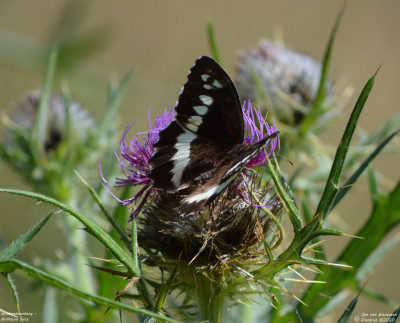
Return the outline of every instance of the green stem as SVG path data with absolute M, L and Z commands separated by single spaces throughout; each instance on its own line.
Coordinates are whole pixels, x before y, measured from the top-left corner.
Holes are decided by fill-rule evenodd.
M 139 267 L 138 255 L 138 251 L 137 232 L 137 224 L 136 219 L 137 218 L 133 217 L 132 222 L 132 257 L 134 262 L 137 267 L 138 269 Z
M 197 303 L 199 308 L 199 319 L 202 321 L 207 321 L 213 323 L 218 323 L 223 322 L 223 311 L 226 300 L 227 293 L 226 292 L 227 287 L 222 280 L 222 276 L 218 274 L 212 277 L 207 277 L 201 273 L 195 275 L 196 291 L 195 289 Z
M 75 218 L 69 217 L 61 217 L 63 224 L 64 222 L 63 230 L 67 238 L 67 242 L 69 258 L 69 263 L 73 271 L 74 279 L 73 277 L 73 282 L 75 286 L 79 286 L 82 291 L 94 294 L 95 290 L 93 282 L 93 274 L 92 269 L 88 266 L 81 265 L 88 262 L 88 258 L 84 255 L 84 251 L 87 251 L 87 242 L 86 237 L 87 233 L 82 230 L 77 230 L 81 224 Z

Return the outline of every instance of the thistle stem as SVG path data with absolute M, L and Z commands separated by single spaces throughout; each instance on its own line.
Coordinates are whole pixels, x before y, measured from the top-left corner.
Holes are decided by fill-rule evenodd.
M 196 287 L 195 294 L 199 309 L 199 319 L 202 321 L 208 321 L 214 323 L 218 323 L 223 322 L 223 312 L 224 304 L 226 301 L 227 291 L 227 287 L 223 281 L 223 277 L 221 274 L 217 274 L 211 277 L 208 277 L 200 273 L 195 275 Z

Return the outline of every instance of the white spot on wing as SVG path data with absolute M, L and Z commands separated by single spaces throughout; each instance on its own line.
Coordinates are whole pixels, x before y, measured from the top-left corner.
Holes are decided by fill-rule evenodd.
M 197 114 L 201 115 L 201 116 L 206 114 L 208 110 L 209 109 L 205 106 L 193 106 L 193 108 Z
M 188 123 L 184 125 L 189 129 L 189 130 L 193 132 L 197 132 L 198 128 L 198 126 L 191 123 Z
M 230 175 L 229 174 L 238 172 L 241 168 L 244 168 L 247 163 L 247 162 L 249 158 L 249 156 L 243 159 L 243 160 L 236 164 L 227 171 L 226 174 Z
M 176 144 L 175 147 L 177 151 L 174 155 L 171 160 L 175 161 L 174 162 L 171 172 L 173 176 L 171 180 L 174 183 L 175 187 L 179 187 L 184 169 L 185 169 L 188 164 L 190 160 L 190 143 L 181 144 L 183 143 L 179 144 Z
M 208 84 L 204 84 L 203 87 L 208 90 L 210 90 L 214 88 L 214 87 Z
M 179 187 L 181 183 L 181 180 L 184 169 L 185 169 L 189 162 L 189 158 L 185 160 L 181 160 L 174 162 L 174 166 L 172 170 L 171 171 L 173 174 L 173 176 L 171 180 L 174 183 L 175 187 Z
M 182 144 L 175 144 L 174 147 L 177 150 L 171 160 L 177 161 L 182 160 L 189 158 L 190 154 L 190 143 L 186 143 Z
M 207 81 L 210 76 L 207 74 L 202 74 L 201 77 L 204 82 L 208 82 Z
M 187 132 L 185 132 L 181 134 L 177 137 L 177 143 L 190 143 L 195 139 L 197 138 L 194 134 Z
M 216 80 L 213 80 L 215 81 L 211 84 L 215 87 L 218 88 L 222 88 L 222 86 L 220 82 Z
M 229 179 L 224 182 L 219 184 L 219 185 L 212 187 L 205 191 L 205 192 L 197 194 L 184 200 L 189 204 L 192 203 L 198 202 L 203 200 L 207 200 L 213 196 L 218 194 L 222 191 L 235 179 L 236 175 L 237 174 L 233 174 Z
M 193 124 L 197 126 L 200 126 L 203 122 L 203 118 L 199 116 L 193 116 L 191 117 L 190 117 L 188 121 Z
M 213 103 L 213 99 L 209 96 L 205 95 L 200 95 L 199 97 L 200 99 L 203 103 L 204 104 L 208 106 L 212 104 Z

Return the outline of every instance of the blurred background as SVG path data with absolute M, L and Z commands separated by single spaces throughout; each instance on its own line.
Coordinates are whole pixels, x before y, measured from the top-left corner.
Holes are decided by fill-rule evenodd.
M 67 81 L 74 99 L 82 104 L 95 116 L 101 116 L 106 103 L 107 89 L 109 79 L 119 79 L 134 65 L 136 70 L 121 107 L 120 116 L 121 134 L 128 124 L 138 120 L 135 130 L 147 129 L 147 110 L 151 105 L 153 117 L 169 104 L 174 104 L 189 69 L 200 55 L 210 55 L 206 27 L 208 20 L 213 22 L 225 69 L 234 79 L 237 52 L 256 45 L 261 38 L 283 37 L 286 43 L 321 61 L 331 29 L 342 4 L 338 0 L 282 1 L 261 0 L 257 1 L 160 1 L 108 1 L 104 0 L 88 1 L 47 0 L 23 1 L 0 0 L 0 107 L 2 115 L 11 109 L 17 100 L 26 92 L 41 86 L 51 44 L 58 42 L 61 47 L 60 67 L 54 88 L 59 90 L 61 81 Z M 330 73 L 331 80 L 351 84 L 355 91 L 341 120 L 326 138 L 331 144 L 337 144 L 357 97 L 368 78 L 383 64 L 360 121 L 360 126 L 367 131 L 372 131 L 399 112 L 398 99 L 400 84 L 400 1 L 350 0 L 347 5 L 335 42 Z M 35 205 L 33 201 L 0 194 L 0 235 L 8 244 L 37 222 L 47 209 Z M 356 233 L 370 212 L 368 185 L 363 179 L 353 189 L 351 199 L 347 197 L 337 211 L 341 219 L 341 229 L 350 234 Z M 367 284 L 395 301 L 400 301 L 398 274 L 400 247 L 390 251 Z M 57 260 L 56 253 L 65 246 L 64 237 L 60 233 L 54 218 L 19 256 L 31 264 L 36 256 Z M 388 178 L 386 189 L 390 189 L 399 179 L 400 155 L 381 155 L 373 165 Z M 20 291 L 22 310 L 26 312 L 40 312 L 41 305 L 37 301 L 42 291 L 32 292 L 29 279 L 19 278 L 16 282 Z M 30 189 L 4 165 L 0 162 L 0 187 Z M 392 312 L 386 306 L 362 297 L 354 313 Z M 12 297 L 4 281 L 0 281 L 0 308 L 14 312 Z M 336 257 L 347 238 L 331 238 L 326 242 L 329 256 Z

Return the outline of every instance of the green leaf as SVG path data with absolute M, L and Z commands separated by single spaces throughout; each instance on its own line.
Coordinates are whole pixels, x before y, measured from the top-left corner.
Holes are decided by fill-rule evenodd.
M 358 287 L 359 283 L 357 279 L 358 271 L 366 262 L 370 256 L 377 248 L 390 231 L 400 224 L 400 181 L 388 195 L 378 194 L 374 201 L 372 212 L 368 220 L 355 235 L 366 239 L 352 239 L 338 257 L 335 262 L 345 264 L 352 266 L 355 270 L 338 270 L 337 268 L 329 267 L 324 268 L 324 273 L 317 276 L 315 279 L 328 282 L 322 287 L 317 284 L 311 285 L 303 297 L 303 301 L 307 304 L 312 304 L 312 306 L 306 307 L 299 305 L 298 310 L 302 317 L 311 318 L 325 306 L 329 302 L 329 296 L 333 297 L 347 288 L 353 288 L 354 290 Z M 379 257 L 385 253 L 390 245 L 389 241 L 389 245 L 381 250 L 376 257 Z M 373 262 L 368 265 L 364 268 L 371 269 Z M 318 296 L 322 293 L 328 297 L 323 297 Z M 376 261 L 379 258 L 371 258 Z
M 121 102 L 130 80 L 135 72 L 135 67 L 131 67 L 128 71 L 124 76 L 122 80 L 115 89 L 109 92 L 108 104 L 107 105 L 104 113 L 99 125 L 98 130 L 98 136 L 108 136 L 109 134 L 110 126 L 113 125 L 113 120 L 115 120 L 117 110 Z
M 11 276 L 9 273 L 6 273 L 2 276 L 4 276 L 10 289 L 14 299 L 16 306 L 18 312 L 20 312 L 20 305 L 18 293 L 17 289 Z
M 179 262 L 177 262 L 168 279 L 166 283 L 162 285 L 161 289 L 160 289 L 154 309 L 158 312 L 159 311 L 164 307 L 164 305 L 167 295 L 171 288 L 171 286 L 175 278 L 179 264 Z
M 207 31 L 209 44 L 211 51 L 213 57 L 217 63 L 221 66 L 223 66 L 222 60 L 218 47 L 215 34 L 214 26 L 212 22 L 210 20 L 207 24 Z
M 390 322 L 392 323 L 396 322 L 399 316 L 400 312 L 400 307 L 398 307 L 392 315 L 391 318 Z
M 333 46 L 336 34 L 342 17 L 344 13 L 344 8 L 343 6 L 337 17 L 334 25 L 331 32 L 327 47 L 325 51 L 322 67 L 321 75 L 318 89 L 317 94 L 314 100 L 313 105 L 309 114 L 305 118 L 302 123 L 300 130 L 300 134 L 305 134 L 311 127 L 314 123 L 317 118 L 324 112 L 323 102 L 325 98 L 326 84 L 328 77 L 328 70 L 330 62 Z
M 49 61 L 46 73 L 45 78 L 41 91 L 40 101 L 36 115 L 35 121 L 33 125 L 31 142 L 37 153 L 41 154 L 44 149 L 48 125 L 49 107 L 49 100 L 53 79 L 56 71 L 58 50 L 57 48 L 53 48 L 50 54 Z M 38 159 L 41 157 L 37 156 L 35 157 Z
M 392 117 L 375 131 L 374 133 L 370 134 L 363 140 L 362 144 L 365 145 L 375 144 L 382 140 L 382 138 L 386 137 L 391 133 L 395 132 L 399 128 L 400 124 L 400 113 Z
M 280 177 L 276 172 L 269 158 L 267 158 L 267 167 L 276 188 L 278 194 L 287 211 L 295 231 L 300 231 L 302 228 L 302 223 L 299 212 L 292 197 L 287 193 L 281 182 Z
M 400 131 L 396 131 L 382 141 L 376 148 L 364 161 L 354 173 L 348 179 L 343 186 L 336 195 L 332 204 L 331 210 L 335 208 L 336 206 L 342 199 L 350 189 L 352 185 L 356 182 L 359 177 L 374 159 L 391 140 L 395 136 L 400 132 Z
M 24 196 L 36 199 L 55 206 L 68 213 L 75 217 L 79 221 L 86 226 L 86 231 L 88 232 L 100 241 L 121 263 L 125 265 L 129 272 L 138 278 L 140 275 L 140 270 L 133 261 L 130 255 L 126 254 L 122 248 L 98 225 L 75 210 L 68 206 L 54 199 L 41 194 L 24 191 L 8 189 L 0 189 L 0 192 Z
M 382 261 L 383 257 L 398 243 L 400 239 L 400 233 L 391 238 L 381 246 L 380 246 L 365 260 L 357 271 L 356 277 L 357 281 L 362 281 L 366 278 L 369 277 L 378 264 Z
M 30 242 L 36 234 L 40 231 L 50 218 L 52 216 L 53 212 L 51 212 L 48 214 L 39 222 L 27 232 L 20 237 L 0 253 L 0 262 L 3 261 L 7 261 L 11 259 L 17 255 L 23 248 L 26 244 Z
M 356 103 L 346 127 L 340 143 L 338 147 L 324 191 L 315 213 L 319 217 L 325 220 L 332 206 L 333 200 L 338 190 L 338 185 L 341 175 L 348 150 L 360 115 L 370 92 L 373 86 L 376 74 L 376 72 L 367 82 Z
M 160 319 L 169 322 L 178 322 L 159 313 L 154 313 L 150 311 L 138 308 L 133 307 L 107 298 L 91 294 L 83 291 L 75 287 L 67 282 L 56 276 L 50 274 L 23 262 L 15 259 L 3 264 L 19 269 L 31 276 L 58 288 L 70 294 L 72 294 L 82 299 L 88 300 L 100 305 L 113 308 L 127 311 L 142 315 L 148 316 Z
M 350 316 L 354 310 L 357 304 L 358 299 L 359 295 L 357 295 L 351 302 L 345 310 L 341 317 L 339 318 L 338 323 L 346 323 L 350 317 Z
M 395 301 L 393 301 L 387 297 L 376 291 L 372 289 L 365 287 L 362 292 L 363 292 L 363 294 L 373 299 L 381 302 L 393 308 L 394 308 L 399 304 Z

